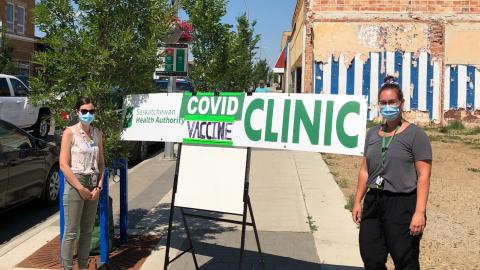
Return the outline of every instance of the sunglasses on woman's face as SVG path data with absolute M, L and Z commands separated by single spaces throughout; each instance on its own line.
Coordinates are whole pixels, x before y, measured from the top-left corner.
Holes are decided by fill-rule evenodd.
M 97 113 L 96 112 L 96 110 L 94 109 L 89 110 L 85 109 L 81 109 L 80 112 L 83 116 L 84 115 L 88 113 L 93 114 Z
M 381 100 L 377 103 L 380 103 L 378 104 L 382 106 L 391 105 L 389 106 L 399 105 L 400 101 L 401 100 L 396 99 L 393 99 L 389 100 Z

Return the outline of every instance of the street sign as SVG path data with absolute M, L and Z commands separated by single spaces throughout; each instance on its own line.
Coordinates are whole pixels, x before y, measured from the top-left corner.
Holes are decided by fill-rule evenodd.
M 177 44 L 166 44 L 161 48 L 161 52 L 164 56 L 163 58 L 162 65 L 156 69 L 155 76 L 179 76 L 184 77 L 188 75 L 188 44 L 179 43 Z
M 140 141 L 164 141 L 225 146 L 250 147 L 321 152 L 355 155 L 363 155 L 367 115 L 367 101 L 365 96 L 357 95 L 333 95 L 259 93 L 248 96 L 244 93 L 225 92 L 218 95 L 211 93 L 198 93 L 194 95 L 186 92 L 181 93 L 138 95 L 126 96 L 124 107 L 125 118 L 122 139 Z

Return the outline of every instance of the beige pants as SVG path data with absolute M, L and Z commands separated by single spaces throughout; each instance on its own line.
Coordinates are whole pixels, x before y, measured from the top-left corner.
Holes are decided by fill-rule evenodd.
M 87 268 L 93 228 L 97 211 L 98 199 L 94 201 L 86 200 L 82 199 L 78 191 L 65 180 L 65 185 L 63 197 L 64 215 L 64 233 L 62 243 L 62 260 L 64 269 L 71 270 L 73 266 L 73 261 L 74 245 L 78 234 L 78 243 L 77 250 L 78 264 L 79 268 Z M 91 190 L 93 189 L 89 182 L 89 176 L 81 175 L 76 175 L 80 182 L 87 188 Z

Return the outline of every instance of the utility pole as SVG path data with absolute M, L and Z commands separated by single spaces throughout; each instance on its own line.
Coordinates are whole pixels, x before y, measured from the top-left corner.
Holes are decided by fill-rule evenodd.
M 172 142 L 165 142 L 164 158 L 169 159 L 173 159 L 174 157 L 174 143 Z M 168 90 L 167 91 L 168 93 L 172 93 L 176 91 L 176 77 L 174 76 L 169 76 Z M 171 5 L 176 9 L 176 13 L 178 17 L 179 1 L 177 0 L 171 0 Z

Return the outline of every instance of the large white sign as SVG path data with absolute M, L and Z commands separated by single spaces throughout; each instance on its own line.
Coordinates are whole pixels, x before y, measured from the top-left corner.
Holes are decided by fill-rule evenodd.
M 235 214 L 242 214 L 244 205 L 243 201 L 244 197 L 244 188 L 247 159 L 247 148 L 220 147 L 189 145 L 183 145 L 181 150 L 177 189 L 175 197 L 175 206 Z
M 216 95 L 212 93 L 199 93 L 195 95 L 188 93 L 134 95 L 126 98 L 124 112 L 125 116 L 122 140 L 165 141 L 203 144 L 297 150 L 357 155 L 362 155 L 366 131 L 367 111 L 367 100 L 365 96 L 300 94 L 255 93 L 249 96 L 243 93 L 227 93 Z

